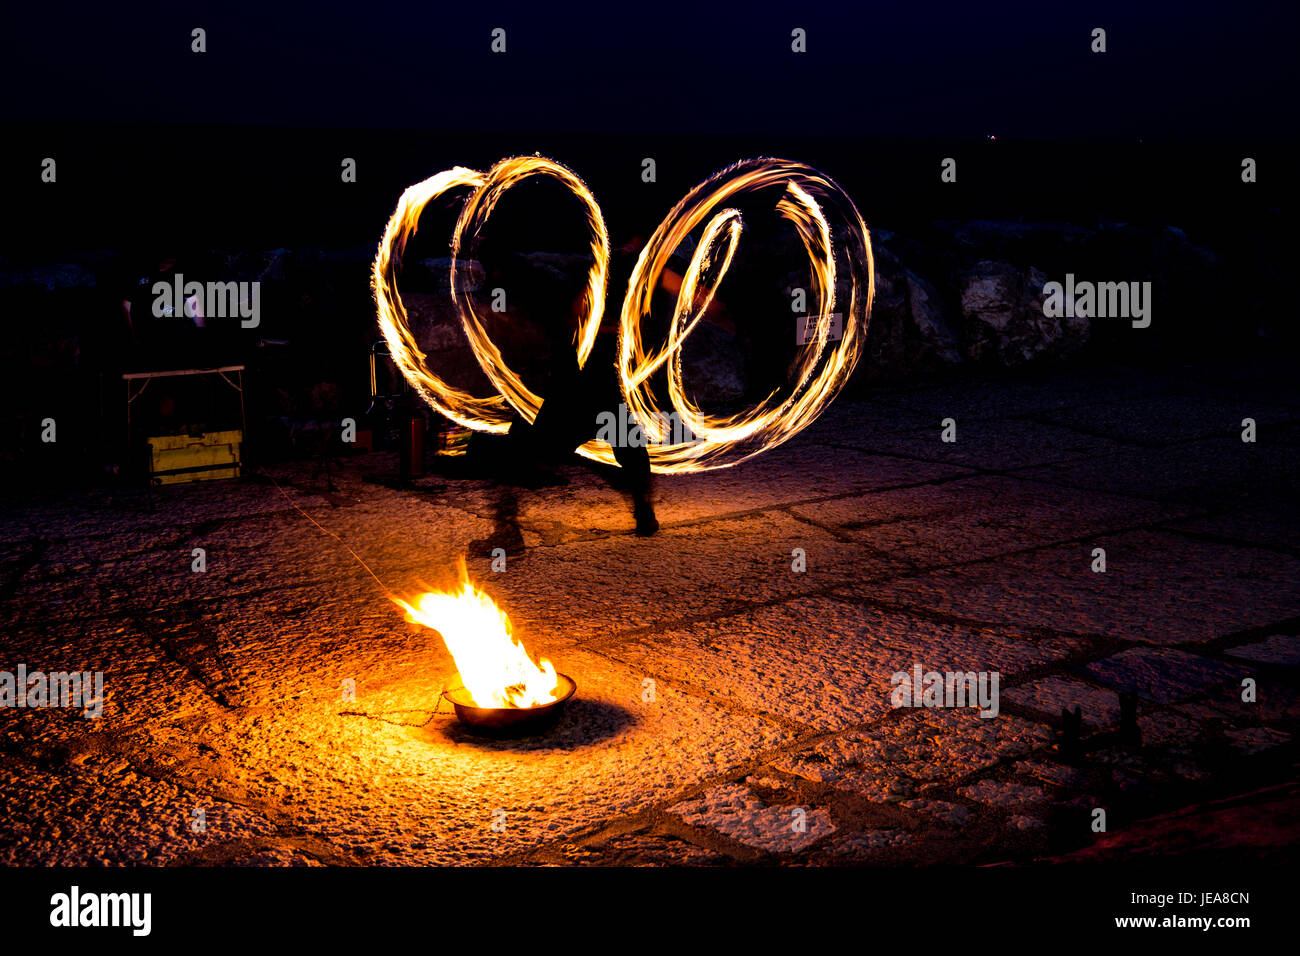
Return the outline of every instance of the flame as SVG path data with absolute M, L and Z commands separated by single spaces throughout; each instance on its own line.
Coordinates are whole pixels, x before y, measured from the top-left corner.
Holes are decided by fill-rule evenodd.
M 617 374 L 628 411 L 655 443 L 648 447 L 652 470 L 659 473 L 683 473 L 730 467 L 789 439 L 813 421 L 843 387 L 862 353 L 874 290 L 874 270 L 869 232 L 853 202 L 833 180 L 807 165 L 772 157 L 737 162 L 697 186 L 669 212 L 640 254 L 620 310 Z M 542 402 L 509 367 L 487 335 L 467 291 L 457 288 L 457 258 L 467 241 L 472 245 L 502 193 L 520 180 L 538 174 L 555 177 L 583 203 L 590 232 L 591 265 L 575 344 L 580 367 L 591 353 L 604 307 L 610 251 L 607 229 L 593 195 L 577 175 L 553 160 L 537 156 L 503 159 L 485 174 L 459 166 L 439 173 L 405 190 L 381 240 L 372 275 L 380 326 L 394 360 L 412 386 L 439 412 L 472 430 L 506 432 L 512 408 L 529 423 L 535 419 Z M 720 417 L 706 414 L 690 400 L 681 375 L 681 345 L 709 307 L 738 247 L 745 226 L 736 208 L 718 207 L 750 192 L 784 185 L 774 211 L 793 225 L 809 260 L 812 309 L 818 334 L 796 362 L 794 382 L 743 413 Z M 427 202 L 454 188 L 470 188 L 453 234 L 449 290 L 475 357 L 499 394 L 482 399 L 451 387 L 431 372 L 411 332 L 396 284 L 402 254 Z M 653 347 L 643 341 L 641 330 L 669 258 L 697 229 L 700 237 L 678 293 L 666 340 Z M 658 406 L 650 378 L 663 368 L 669 399 L 690 440 L 670 443 L 664 429 L 669 416 Z M 840 341 L 830 348 L 829 337 L 840 278 L 847 291 Z M 610 445 L 592 439 L 578 449 L 585 457 L 616 465 Z
M 422 593 L 410 602 L 394 599 L 406 612 L 409 619 L 439 632 L 452 655 L 464 686 L 478 707 L 533 707 L 552 702 L 558 695 L 558 677 L 552 664 L 543 658 L 535 665 L 521 643 L 513 637 L 509 618 L 487 594 L 475 588 L 462 571 L 462 583 L 459 591 Z

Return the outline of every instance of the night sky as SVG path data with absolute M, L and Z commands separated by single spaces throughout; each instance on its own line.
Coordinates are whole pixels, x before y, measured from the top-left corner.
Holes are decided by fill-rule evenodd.
M 852 3 L 716 4 L 668 1 L 647 4 L 319 3 L 291 11 L 266 4 L 21 4 L 10 8 L 3 40 L 7 120 L 80 122 L 652 132 L 771 132 L 909 137 L 1174 138 L 1294 137 L 1296 126 L 1296 5 L 1252 0 L 1218 3 Z M 190 29 L 207 29 L 208 53 L 190 54 Z M 1090 53 L 1090 33 L 1095 26 L 1107 29 L 1107 53 Z M 790 30 L 807 29 L 808 54 L 790 53 Z M 490 53 L 490 30 L 507 29 L 507 55 Z
M 962 3 L 786 4 L 729 12 L 701 3 L 556 5 L 317 3 L 307 12 L 227 3 L 155 6 L 29 4 L 13 11 L 3 37 L 8 148 L 0 158 L 8 222 L 0 252 L 13 261 L 79 249 L 118 249 L 200 233 L 203 244 L 264 248 L 306 244 L 346 246 L 373 241 L 402 188 L 453 164 L 485 169 L 502 156 L 540 152 L 567 164 L 588 181 L 617 234 L 645 234 L 686 190 L 719 167 L 747 155 L 785 155 L 824 169 L 858 198 L 870 225 L 907 230 L 911 221 L 938 218 L 1134 219 L 1257 232 L 1250 209 L 1283 209 L 1291 198 L 1296 139 L 1294 7 L 1247 1 L 1217 4 L 999 3 L 994 14 Z M 936 163 L 946 155 L 958 158 L 962 172 L 956 185 L 939 182 Z M 1238 172 L 1244 155 L 1259 159 L 1260 180 L 1243 193 Z M 58 159 L 58 190 L 39 180 L 44 157 Z M 639 176 L 646 156 L 658 162 L 658 181 L 648 187 Z M 340 184 L 341 158 L 357 160 L 357 182 Z M 791 30 L 806 29 L 808 53 L 791 53 Z M 206 29 L 207 53 L 190 52 L 193 27 Z M 506 54 L 491 53 L 492 29 L 506 29 Z M 1107 52 L 1091 53 L 1092 29 L 1106 29 Z

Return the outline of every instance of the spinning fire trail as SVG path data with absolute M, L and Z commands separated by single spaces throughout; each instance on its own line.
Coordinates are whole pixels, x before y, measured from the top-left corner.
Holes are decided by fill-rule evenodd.
M 640 253 L 620 310 L 617 370 L 623 402 L 650 439 L 650 466 L 659 473 L 682 473 L 729 467 L 789 439 L 816 418 L 846 382 L 862 352 L 873 294 L 873 266 L 869 234 L 854 204 L 833 181 L 804 164 L 762 157 L 733 164 L 697 186 L 669 212 Z M 531 424 L 544 401 L 524 384 L 489 337 L 471 296 L 458 283 L 461 252 L 473 254 L 479 234 L 498 201 L 513 185 L 535 174 L 555 178 L 583 205 L 590 234 L 590 262 L 575 343 L 579 367 L 590 357 L 604 310 L 611 246 L 599 205 L 582 180 L 564 166 L 539 156 L 503 159 L 485 173 L 456 166 L 405 190 L 387 226 L 371 273 L 380 326 L 395 362 L 414 389 L 438 412 L 470 429 L 500 433 L 509 430 L 512 410 Z M 795 361 L 791 383 L 744 412 L 724 417 L 707 414 L 691 401 L 681 370 L 681 347 L 709 307 L 736 254 L 745 228 L 740 211 L 731 204 L 762 190 L 780 191 L 774 211 L 792 226 L 808 259 L 814 333 Z M 411 602 L 395 599 L 409 617 L 441 633 L 458 666 L 468 701 L 457 701 L 457 715 L 478 714 L 491 722 L 507 711 L 540 710 L 563 702 L 576 686 L 544 659 L 535 664 L 513 635 L 506 615 L 465 577 L 459 590 L 424 593 Z M 498 394 L 481 398 L 451 386 L 430 370 L 410 329 L 396 280 L 406 246 L 427 203 L 454 189 L 469 189 L 453 231 L 449 292 L 474 355 Z M 670 256 L 696 239 L 662 343 L 646 343 L 641 335 Z M 616 462 L 609 444 L 591 439 L 578 450 L 587 457 L 609 464 Z M 662 371 L 672 412 L 659 407 L 651 380 Z M 841 339 L 832 345 L 829 332 L 836 308 L 845 299 Z M 669 442 L 665 429 L 669 419 L 682 423 L 691 440 Z
M 620 311 L 618 375 L 624 403 L 652 441 L 648 451 L 654 472 L 682 473 L 729 467 L 782 443 L 812 422 L 845 384 L 863 349 L 874 289 L 870 237 L 858 210 L 837 184 L 811 167 L 787 160 L 762 158 L 737 162 L 694 188 L 663 220 L 640 253 Z M 381 240 L 372 275 L 380 327 L 396 364 L 416 391 L 438 412 L 470 429 L 500 433 L 509 429 L 511 409 L 532 423 L 543 402 L 513 371 L 488 336 L 467 291 L 458 287 L 457 257 L 473 247 L 494 206 L 511 186 L 532 175 L 553 176 L 583 205 L 590 233 L 590 264 L 576 340 L 578 363 L 583 366 L 591 353 L 604 308 L 610 252 L 608 232 L 596 200 L 581 179 L 561 164 L 542 157 L 513 157 L 498 162 L 486 174 L 461 167 L 441 172 L 405 190 Z M 735 255 L 745 226 L 739 210 L 725 204 L 770 187 L 784 188 L 775 212 L 793 225 L 809 261 L 815 335 L 795 363 L 792 382 L 746 411 L 727 417 L 710 415 L 691 402 L 681 372 L 681 345 L 707 310 Z M 476 359 L 499 394 L 480 398 L 450 386 L 429 369 L 409 327 L 395 279 L 407 241 L 415 232 L 421 212 L 430 201 L 456 188 L 470 189 L 453 232 L 449 291 Z M 682 281 L 665 340 L 651 345 L 642 340 L 642 328 L 669 257 L 698 231 L 696 246 Z M 615 463 L 608 444 L 591 439 L 579 451 L 597 462 Z M 670 410 L 694 440 L 669 443 L 664 423 Z M 672 410 L 659 408 L 650 379 L 662 369 Z M 842 338 L 832 345 L 829 332 L 837 303 L 843 306 Z

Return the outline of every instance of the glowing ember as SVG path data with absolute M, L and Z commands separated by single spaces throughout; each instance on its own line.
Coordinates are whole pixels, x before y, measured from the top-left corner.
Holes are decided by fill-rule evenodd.
M 522 644 L 513 637 L 509 618 L 486 593 L 480 591 L 465 577 L 459 592 L 424 592 L 411 603 L 395 600 L 407 613 L 409 619 L 439 632 L 453 657 L 463 684 L 477 706 L 499 708 L 509 707 L 530 708 L 550 703 L 558 698 L 558 679 L 554 667 L 545 658 L 535 665 Z
M 620 310 L 618 375 L 625 405 L 655 443 L 648 448 L 654 472 L 679 473 L 729 467 L 789 439 L 819 416 L 847 380 L 862 352 L 874 290 L 874 271 L 869 233 L 854 203 L 835 182 L 809 166 L 783 159 L 759 158 L 733 164 L 696 187 L 665 217 L 641 253 Z M 474 243 L 497 201 L 514 184 L 533 175 L 552 176 L 583 204 L 589 229 L 591 263 L 576 344 L 578 365 L 583 365 L 591 352 L 604 307 L 610 251 L 607 230 L 595 199 L 580 178 L 559 163 L 537 156 L 504 159 L 486 173 L 459 167 L 439 173 L 405 190 L 381 240 L 372 275 L 380 328 L 403 375 L 431 406 L 459 424 L 478 431 L 503 432 L 509 427 L 511 407 L 528 422 L 534 421 L 543 399 L 528 389 L 491 341 L 467 291 L 458 286 L 457 258 Z M 796 231 L 808 260 L 811 312 L 817 333 L 795 363 L 792 383 L 746 411 L 732 416 L 710 416 L 692 402 L 682 378 L 681 349 L 686 338 L 707 310 L 736 253 L 745 226 L 738 210 L 725 204 L 773 187 L 783 191 L 774 211 Z M 449 385 L 431 371 L 408 325 L 396 282 L 402 255 L 427 203 L 453 189 L 470 190 L 453 233 L 449 290 L 473 353 L 499 394 L 478 398 Z M 700 237 L 679 291 L 665 342 L 643 342 L 642 329 L 669 258 L 698 232 Z M 668 441 L 662 423 L 669 418 L 657 404 L 650 377 L 663 370 L 668 396 L 691 441 Z M 610 445 L 593 439 L 579 449 L 581 455 L 615 465 Z M 842 339 L 832 345 L 830 331 L 838 300 L 844 315 Z

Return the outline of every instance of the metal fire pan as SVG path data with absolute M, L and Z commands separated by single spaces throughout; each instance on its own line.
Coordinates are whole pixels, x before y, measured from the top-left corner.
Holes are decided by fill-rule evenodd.
M 502 708 L 477 706 L 464 686 L 451 687 L 443 692 L 443 697 L 452 703 L 459 721 L 465 726 L 479 733 L 494 736 L 515 736 L 539 732 L 554 723 L 562 713 L 564 705 L 576 692 L 576 682 L 565 674 L 557 674 L 559 695 L 554 701 L 535 707 L 528 708 L 508 707 Z

